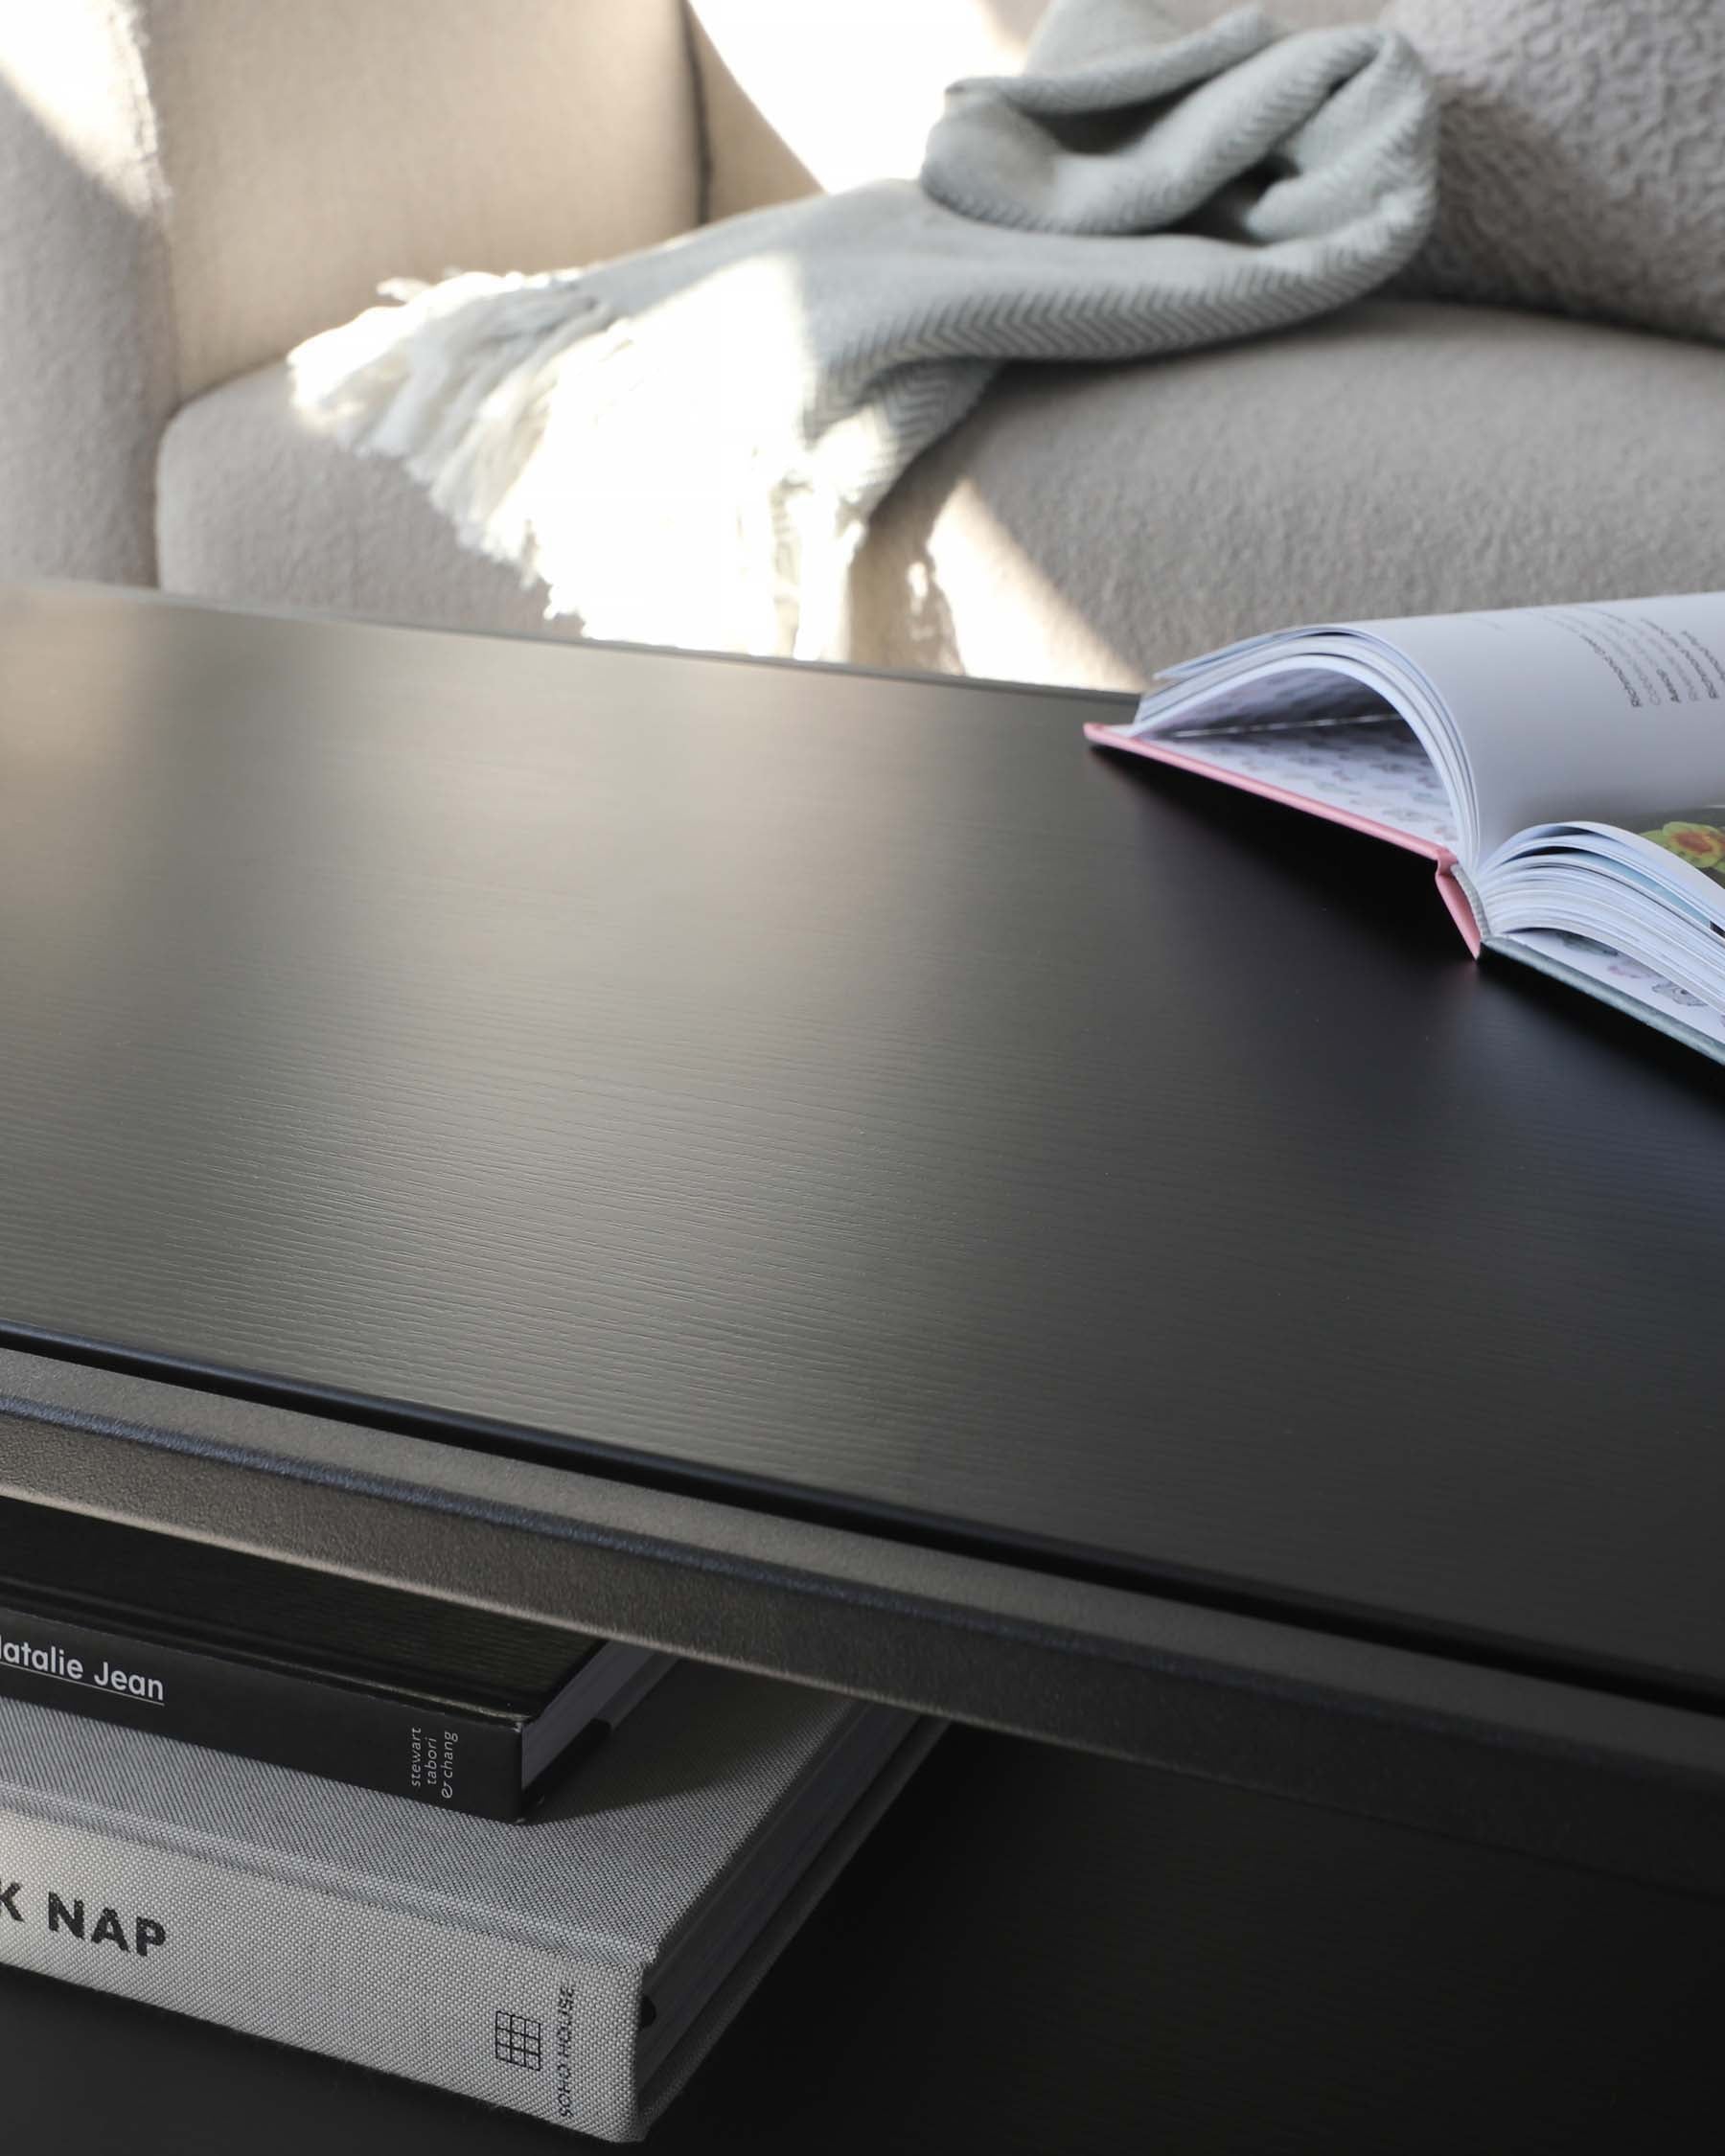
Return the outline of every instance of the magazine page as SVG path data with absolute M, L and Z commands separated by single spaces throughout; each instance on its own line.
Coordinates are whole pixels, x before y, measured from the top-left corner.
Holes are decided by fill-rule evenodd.
M 1597 995 L 1627 1013 L 1721 1060 L 1725 1060 L 1725 1016 L 1705 999 L 1646 966 L 1586 936 L 1563 930 L 1531 929 L 1494 941 L 1491 948 Z
M 1481 864 L 1519 833 L 1536 824 L 1598 822 L 1639 834 L 1670 820 L 1670 804 L 1714 798 L 1725 791 L 1725 593 L 1704 594 L 1355 624 L 1354 633 L 1389 645 L 1415 669 L 1447 717 L 1470 782 L 1475 862 Z
M 1095 745 L 1124 749 L 1211 776 L 1410 848 L 1444 864 L 1466 853 L 1471 827 L 1467 808 L 1469 791 L 1457 747 L 1429 691 L 1390 648 L 1350 630 L 1319 628 L 1254 638 L 1167 672 L 1127 723 L 1090 723 L 1085 734 Z
M 1689 596 L 1323 625 L 1255 637 L 1171 671 L 1126 728 L 1090 728 L 1092 738 L 1164 756 L 1423 846 L 1451 849 L 1472 876 L 1509 839 L 1531 827 L 1595 821 L 1641 831 L 1668 821 L 1670 803 L 1711 798 L 1725 791 L 1725 592 Z
M 1479 881 L 1483 913 L 1495 936 L 1549 931 L 1583 936 L 1622 958 L 1648 968 L 1673 988 L 1717 1011 L 1725 1011 L 1725 805 L 1691 808 L 1641 833 L 1596 822 L 1534 827 L 1503 849 Z
M 1176 726 L 1138 737 L 1158 745 L 1164 761 L 1190 764 L 1208 774 L 1228 777 L 1247 789 L 1305 806 L 1322 805 L 1339 820 L 1399 838 L 1428 841 L 1432 850 L 1454 852 L 1459 842 L 1459 827 L 1448 786 L 1433 756 L 1399 715 L 1380 710 L 1316 720 L 1244 720 L 1234 713 L 1231 697 L 1223 700 L 1228 722 L 1197 714 L 1184 730 Z M 1092 737 L 1106 740 L 1106 730 L 1097 728 Z M 1271 676 L 1273 687 L 1289 677 Z M 1182 754 L 1183 742 L 1197 754 Z

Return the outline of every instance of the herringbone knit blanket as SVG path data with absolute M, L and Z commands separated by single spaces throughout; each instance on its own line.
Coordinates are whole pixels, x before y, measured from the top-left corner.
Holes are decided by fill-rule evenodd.
M 911 460 L 971 410 L 1002 362 L 1128 360 L 1269 331 L 1345 305 L 1392 275 L 1421 244 L 1436 205 L 1434 104 L 1423 68 L 1403 39 L 1367 25 L 1283 35 L 1253 6 L 1178 38 L 1147 0 L 1054 0 L 1020 77 L 956 82 L 930 139 L 919 183 L 889 181 L 739 216 L 632 257 L 564 274 L 453 277 L 434 287 L 386 287 L 400 301 L 306 343 L 293 356 L 299 400 L 356 449 L 401 458 L 472 545 L 549 585 L 548 613 L 573 613 L 596 636 L 813 657 L 845 656 L 847 571 L 871 514 Z

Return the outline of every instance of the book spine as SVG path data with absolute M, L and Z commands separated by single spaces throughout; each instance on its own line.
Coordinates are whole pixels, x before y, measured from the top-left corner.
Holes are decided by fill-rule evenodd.
M 522 1812 L 520 1731 L 513 1725 L 280 1669 L 24 1609 L 0 1605 L 0 1693 L 428 1803 L 436 1808 L 513 1821 Z
M 628 2139 L 636 2129 L 635 2059 L 641 1971 L 570 1957 L 344 1892 L 338 1882 L 277 1878 L 194 1849 L 174 1849 L 30 1810 L 14 1792 L 0 1806 L 0 1961 L 509 2107 L 605 2139 Z

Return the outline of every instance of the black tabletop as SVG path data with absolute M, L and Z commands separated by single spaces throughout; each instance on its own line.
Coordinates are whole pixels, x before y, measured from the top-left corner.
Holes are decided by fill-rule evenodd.
M 1725 1498 L 1718 1249 L 1725 1206 L 1720 1072 L 1523 972 L 1466 960 L 1419 865 L 1332 828 L 1082 745 L 1095 699 L 924 679 L 249 617 L 116 594 L 60 589 L 0 605 L 0 1337 L 125 1357 L 447 1433 L 1071 1571 L 1706 1704 L 1725 1686 L 1717 1540 Z

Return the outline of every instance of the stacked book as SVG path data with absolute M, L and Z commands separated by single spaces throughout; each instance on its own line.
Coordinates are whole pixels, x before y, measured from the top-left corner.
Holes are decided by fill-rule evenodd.
M 639 1648 L 41 1507 L 0 1502 L 0 1960 L 481 2098 L 612 2140 L 636 2139 L 678 2090 L 933 1740 L 937 1727 L 902 1712 L 662 1657 Z

